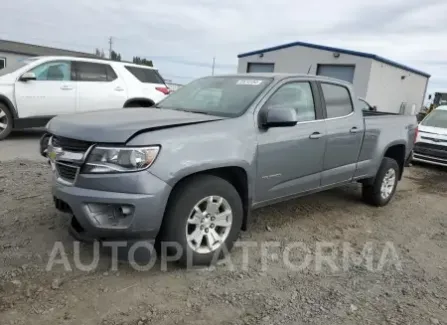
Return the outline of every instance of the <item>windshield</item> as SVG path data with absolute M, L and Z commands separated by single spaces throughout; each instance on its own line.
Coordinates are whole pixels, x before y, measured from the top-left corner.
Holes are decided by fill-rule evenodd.
M 433 127 L 443 128 L 447 128 L 447 110 L 442 110 L 436 109 L 427 116 L 421 123 L 421 125 Z
M 161 108 L 181 110 L 227 117 L 235 117 L 244 113 L 256 98 L 271 82 L 272 78 L 261 78 L 246 76 L 248 77 L 207 77 L 196 80 L 181 88 L 159 103 L 157 107 Z
M 19 62 L 9 65 L 5 68 L 0 70 L 0 76 L 2 76 L 13 72 L 39 59 L 40 58 L 36 57 L 34 58 L 29 58 Z

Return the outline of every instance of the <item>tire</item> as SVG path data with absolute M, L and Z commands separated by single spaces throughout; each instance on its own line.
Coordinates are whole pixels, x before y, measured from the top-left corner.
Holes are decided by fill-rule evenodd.
M 378 207 L 387 205 L 393 197 L 395 193 L 399 177 L 400 169 L 398 163 L 393 159 L 385 157 L 382 162 L 380 167 L 372 184 L 364 184 L 362 191 L 363 198 L 365 202 L 374 206 L 378 206 Z M 383 183 L 388 182 L 388 187 Z M 381 188 L 383 184 L 384 188 Z M 393 178 L 393 174 L 394 176 L 394 181 Z
M 13 124 L 13 119 L 8 107 L 7 107 L 3 104 L 0 103 L 0 141 L 4 139 L 11 133 Z
M 219 177 L 211 175 L 200 175 L 192 178 L 179 185 L 171 195 L 168 204 L 159 238 L 158 248 L 165 242 L 173 242 L 179 245 L 182 254 L 179 259 L 180 264 L 184 266 L 209 265 L 221 258 L 231 250 L 240 232 L 243 219 L 243 208 L 241 199 L 236 189 L 227 181 Z M 208 239 L 216 234 L 222 234 L 221 241 L 217 242 L 215 247 L 209 247 Z M 225 222 L 222 218 L 215 219 L 213 224 L 213 219 L 217 215 L 226 215 L 230 211 L 232 217 L 227 216 Z M 231 225 L 227 227 L 219 227 L 218 223 L 225 223 L 231 218 Z M 202 242 L 198 244 L 190 238 L 199 238 L 203 235 Z M 217 206 L 218 211 L 214 214 L 210 211 Z M 169 249 L 167 254 L 177 253 Z M 220 198 L 223 199 L 219 206 Z M 193 210 L 198 205 L 198 210 Z M 207 210 L 208 204 L 211 209 Z

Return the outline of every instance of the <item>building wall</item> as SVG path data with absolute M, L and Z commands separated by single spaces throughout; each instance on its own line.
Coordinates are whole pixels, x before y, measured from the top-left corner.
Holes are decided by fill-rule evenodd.
M 425 95 L 428 78 L 390 65 L 376 61 L 372 62 L 370 79 L 366 96 L 367 101 L 371 104 L 377 106 L 378 110 L 388 112 L 399 113 L 402 102 L 406 102 L 405 114 L 413 114 L 412 108 L 414 104 L 416 114 L 422 106 Z M 403 75 L 405 78 L 401 79 Z
M 305 47 L 296 46 L 275 51 L 264 53 L 262 58 L 256 55 L 239 58 L 238 67 L 238 73 L 245 73 L 247 70 L 247 62 L 271 63 L 275 63 L 275 68 L 274 72 L 293 73 L 305 73 L 316 74 L 317 68 L 317 64 L 351 64 L 355 65 L 355 70 L 353 84 L 358 96 L 365 97 L 367 91 L 372 59 L 344 54 L 342 54 L 337 58 L 333 57 L 333 52 Z
M 29 57 L 31 57 L 30 56 L 5 52 L 0 51 L 0 58 L 6 58 L 6 67 L 10 67 L 11 66 L 16 65 L 21 61 Z

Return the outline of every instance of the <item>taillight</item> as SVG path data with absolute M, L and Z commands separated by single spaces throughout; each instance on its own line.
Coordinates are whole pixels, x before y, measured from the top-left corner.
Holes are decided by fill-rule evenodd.
M 163 94 L 168 95 L 170 93 L 170 89 L 166 87 L 156 87 L 155 89 L 158 91 L 162 92 Z
M 418 126 L 415 131 L 415 134 L 414 143 L 416 143 L 418 137 L 419 131 Z

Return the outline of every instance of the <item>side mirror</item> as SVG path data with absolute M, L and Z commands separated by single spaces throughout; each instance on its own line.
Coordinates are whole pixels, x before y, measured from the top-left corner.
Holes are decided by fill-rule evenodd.
M 31 72 L 27 72 L 25 73 L 21 76 L 19 80 L 22 81 L 26 81 L 24 82 L 31 80 L 35 80 L 37 79 L 35 73 Z
M 265 112 L 263 117 L 262 126 L 267 128 L 274 127 L 286 127 L 295 126 L 298 122 L 296 110 L 290 107 L 272 106 L 267 108 Z
M 431 100 L 432 97 L 431 93 L 428 97 L 428 100 Z

